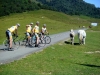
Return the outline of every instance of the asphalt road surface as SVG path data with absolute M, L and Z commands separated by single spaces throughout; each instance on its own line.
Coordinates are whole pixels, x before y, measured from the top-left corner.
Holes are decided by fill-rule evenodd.
M 54 44 L 65 39 L 68 39 L 69 37 L 69 31 L 67 32 L 60 33 L 58 34 L 50 35 L 51 39 L 51 43 L 46 45 L 45 47 L 41 47 L 39 48 L 35 47 L 33 48 L 22 46 L 21 46 L 17 49 L 13 51 L 4 50 L 3 48 L 4 48 L 1 44 L 0 47 L 0 64 L 3 64 L 13 62 L 14 60 L 18 60 L 25 57 L 30 54 L 35 52 L 43 50 L 43 48 L 45 48 L 46 47 Z M 74 30 L 74 31 L 76 34 L 78 30 Z

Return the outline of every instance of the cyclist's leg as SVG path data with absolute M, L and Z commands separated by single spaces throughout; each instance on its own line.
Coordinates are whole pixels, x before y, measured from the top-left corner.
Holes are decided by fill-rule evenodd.
M 8 46 L 9 48 L 9 31 L 7 30 L 5 34 L 6 34 L 7 41 L 5 42 L 5 46 Z
M 9 39 L 9 31 L 7 29 L 6 33 L 6 37 L 8 41 Z
M 33 34 L 29 33 L 29 45 L 31 45 L 31 39 L 32 35 Z
M 39 42 L 39 36 L 36 32 L 35 34 L 36 38 L 36 46 L 38 46 Z
M 45 34 L 43 32 L 42 34 L 41 32 L 41 36 L 43 39 Z
M 13 41 L 11 32 L 9 32 L 9 43 L 11 49 L 12 47 L 12 41 Z
M 30 40 L 31 38 L 29 33 L 28 32 L 26 33 L 27 37 L 27 41 L 25 41 L 29 44 L 30 44 Z

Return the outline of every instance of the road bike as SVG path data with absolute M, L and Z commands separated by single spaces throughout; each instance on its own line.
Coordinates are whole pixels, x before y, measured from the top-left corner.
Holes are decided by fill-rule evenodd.
M 43 38 L 42 37 L 40 33 L 39 36 L 39 40 L 38 47 L 44 47 L 46 44 L 46 40 Z M 31 38 L 31 42 L 32 46 L 34 46 L 35 48 L 36 42 L 37 39 L 35 34 L 33 34 Z
M 25 36 L 20 38 L 20 45 L 23 46 L 30 46 L 31 45 L 31 41 L 29 39 L 29 42 L 26 34 L 28 33 L 24 33 L 25 35 Z
M 19 48 L 20 47 L 20 43 L 19 39 L 16 39 L 19 37 L 15 36 L 11 36 L 13 37 L 12 45 L 12 49 L 10 49 L 10 41 L 7 39 L 3 41 L 4 50 L 15 50 Z
M 50 34 L 44 34 L 44 35 L 41 33 L 42 38 L 46 41 L 46 44 L 50 44 L 51 40 L 50 36 L 48 35 Z

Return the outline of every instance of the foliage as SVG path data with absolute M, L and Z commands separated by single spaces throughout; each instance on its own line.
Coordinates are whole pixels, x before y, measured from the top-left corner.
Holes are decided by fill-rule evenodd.
M 3 16 L 8 15 L 12 13 L 20 13 L 28 11 L 32 11 L 40 9 L 46 9 L 56 11 L 63 12 L 70 15 L 84 15 L 95 18 L 100 18 L 100 8 L 97 8 L 92 4 L 87 3 L 82 0 L 0 0 L 0 16 Z
M 37 10 L 41 8 L 37 5 L 39 4 L 35 4 L 37 3 L 30 1 L 32 0 L 0 0 L 0 16 L 10 15 L 8 14 L 13 13 L 20 13 L 32 10 Z
M 97 8 L 92 4 L 87 3 L 82 0 L 36 0 L 44 4 L 45 6 L 45 4 L 52 7 L 53 9 L 57 11 L 67 13 L 65 14 L 76 15 L 84 15 L 96 18 L 100 18 L 100 8 Z

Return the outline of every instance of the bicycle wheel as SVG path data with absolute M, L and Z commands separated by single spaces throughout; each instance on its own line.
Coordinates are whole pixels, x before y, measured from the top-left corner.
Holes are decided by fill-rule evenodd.
M 31 39 L 31 46 L 35 47 L 36 41 L 37 40 Z
M 51 40 L 52 39 L 48 36 L 47 36 L 44 38 L 46 42 L 46 44 L 50 44 Z
M 20 41 L 19 40 L 15 40 L 14 42 L 13 40 L 12 47 L 14 50 L 15 50 L 19 48 L 20 46 Z
M 35 47 L 36 41 L 36 36 L 32 36 L 34 37 L 31 37 L 31 44 L 34 48 Z
M 42 40 L 39 40 L 39 46 L 37 47 L 44 47 L 46 45 L 46 41 L 44 39 L 40 39 Z
M 7 39 L 3 41 L 3 49 L 5 50 L 9 50 L 9 41 Z
M 26 44 L 26 38 L 24 37 L 22 38 L 20 38 L 20 46 L 25 46 Z

